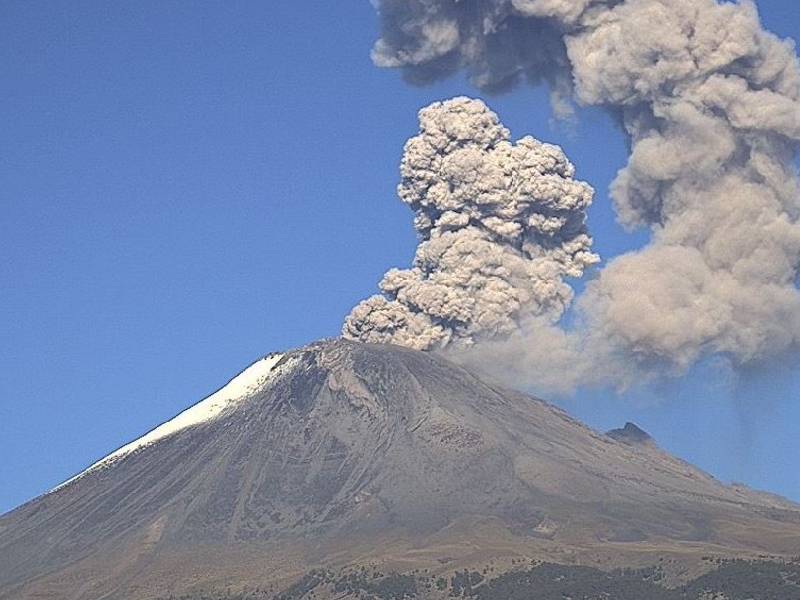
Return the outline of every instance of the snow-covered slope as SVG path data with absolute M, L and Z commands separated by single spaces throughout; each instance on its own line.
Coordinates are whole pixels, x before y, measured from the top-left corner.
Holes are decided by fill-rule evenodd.
M 88 473 L 108 465 L 140 449 L 177 432 L 215 419 L 228 409 L 262 389 L 268 383 L 273 369 L 284 355 L 280 353 L 272 353 L 252 364 L 228 382 L 224 387 L 182 412 L 172 419 L 160 425 L 143 436 L 125 445 L 93 464 L 83 471 L 52 489 L 50 493 L 65 487 Z

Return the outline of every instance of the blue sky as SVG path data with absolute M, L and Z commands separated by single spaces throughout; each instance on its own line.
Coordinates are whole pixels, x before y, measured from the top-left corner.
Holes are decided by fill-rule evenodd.
M 387 267 L 407 265 L 415 247 L 410 212 L 394 196 L 403 141 L 416 132 L 416 111 L 433 100 L 477 92 L 459 77 L 424 88 L 411 88 L 394 72 L 376 69 L 368 59 L 378 22 L 368 1 L 303 3 L 277 2 L 131 3 L 8 1 L 0 9 L 0 287 L 0 513 L 37 495 L 202 398 L 262 354 L 338 334 L 342 318 L 357 301 L 370 294 Z M 618 398 L 608 392 L 587 392 L 558 401 L 574 414 L 603 430 L 634 419 L 670 450 L 726 480 L 738 480 L 800 500 L 799 377 L 791 359 L 737 382 L 706 363 L 675 384 Z M 511 94 L 487 99 L 516 137 L 528 134 L 562 145 L 584 179 L 599 190 L 589 218 L 597 250 L 606 258 L 646 242 L 646 232 L 626 233 L 616 225 L 605 188 L 626 159 L 624 140 L 601 111 L 583 110 L 575 127 L 552 125 L 545 89 L 520 88 Z M 782 36 L 800 37 L 800 15 L 795 0 L 759 0 L 765 25 Z

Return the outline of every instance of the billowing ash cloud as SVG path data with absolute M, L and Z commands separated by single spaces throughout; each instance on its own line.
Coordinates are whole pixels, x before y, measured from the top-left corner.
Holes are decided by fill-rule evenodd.
M 509 132 L 481 100 L 458 98 L 432 105 L 420 111 L 420 133 L 407 142 L 401 164 L 400 198 L 415 211 L 414 225 L 421 239 L 412 269 L 388 271 L 380 285 L 384 296 L 375 296 L 358 305 L 344 323 L 344 336 L 365 341 L 394 343 L 420 349 L 472 344 L 475 340 L 509 336 L 528 318 L 557 322 L 572 299 L 572 289 L 563 281 L 564 277 L 578 277 L 599 258 L 590 251 L 592 241 L 585 229 L 585 210 L 592 201 L 593 188 L 573 178 L 574 168 L 560 149 L 527 136 L 512 144 Z
M 800 299 L 795 284 L 800 253 L 797 180 L 793 162 L 800 136 L 800 73 L 793 45 L 762 29 L 753 2 L 721 3 L 714 0 L 377 0 L 383 32 L 372 53 L 377 65 L 400 68 L 411 82 L 424 83 L 466 68 L 476 86 L 487 91 L 509 87 L 520 81 L 547 82 L 551 87 L 558 112 L 568 112 L 570 97 L 582 104 L 606 107 L 618 120 L 630 139 L 630 158 L 610 188 L 620 221 L 628 227 L 650 227 L 653 236 L 647 248 L 611 260 L 578 301 L 583 327 L 565 338 L 566 345 L 638 363 L 680 370 L 707 353 L 724 353 L 740 363 L 758 360 L 796 344 L 800 332 Z M 536 344 L 541 327 L 521 326 L 525 333 L 516 332 L 515 356 Z M 463 290 L 445 286 L 436 302 Z M 562 334 L 548 330 L 542 339 L 557 338 Z M 409 338 L 419 324 L 410 318 Z M 558 294 L 548 297 L 547 306 L 555 306 Z

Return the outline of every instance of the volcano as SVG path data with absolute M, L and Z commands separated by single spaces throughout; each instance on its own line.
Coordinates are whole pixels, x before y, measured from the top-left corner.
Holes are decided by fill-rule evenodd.
M 607 568 L 670 564 L 668 576 L 689 578 L 708 557 L 782 558 L 800 554 L 800 507 L 780 498 L 722 482 L 659 449 L 655 442 L 631 443 L 646 434 L 633 425 L 608 435 L 597 433 L 548 403 L 494 384 L 437 355 L 397 347 L 333 340 L 260 359 L 215 394 L 40 497 L 0 517 L 0 599 L 96 599 L 206 598 L 209 590 L 230 594 L 243 590 L 276 595 L 319 570 L 372 567 L 395 573 L 452 573 L 488 565 L 498 569 L 523 560 Z

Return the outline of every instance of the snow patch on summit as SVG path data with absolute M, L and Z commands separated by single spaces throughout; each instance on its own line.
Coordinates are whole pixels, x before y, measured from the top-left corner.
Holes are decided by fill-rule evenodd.
M 91 472 L 109 465 L 136 451 L 182 430 L 208 422 L 218 417 L 225 411 L 264 388 L 274 375 L 273 370 L 284 355 L 280 353 L 273 353 L 255 362 L 231 380 L 221 389 L 182 412 L 172 419 L 160 425 L 143 436 L 125 445 L 92 465 L 85 470 L 52 489 L 49 493 L 55 492 Z

